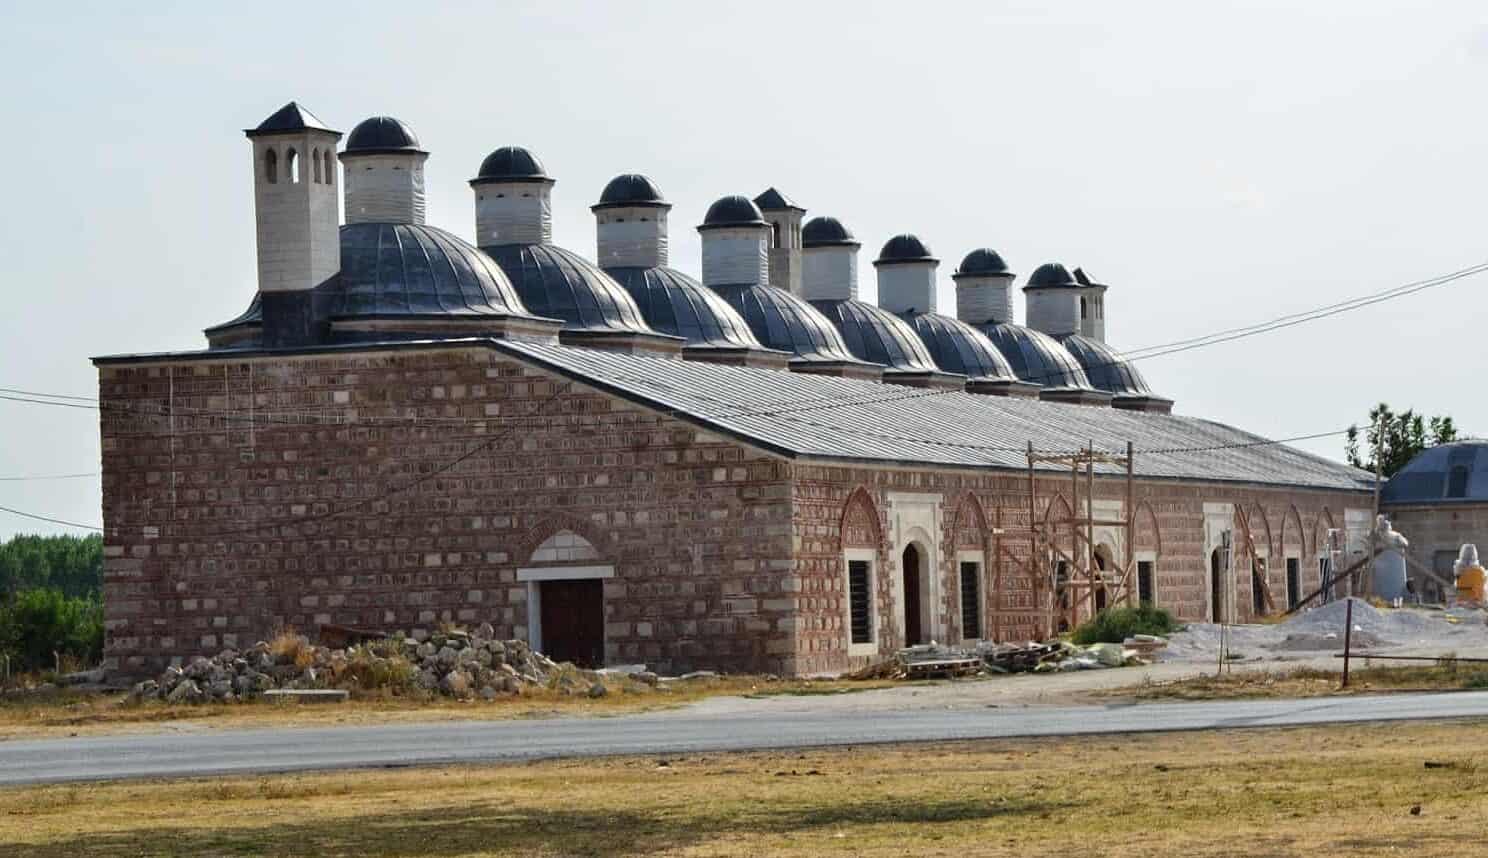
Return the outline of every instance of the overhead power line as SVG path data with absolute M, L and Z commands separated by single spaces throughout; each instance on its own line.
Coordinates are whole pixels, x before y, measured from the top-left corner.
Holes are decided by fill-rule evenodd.
M 61 480 L 81 478 L 92 478 L 101 477 L 101 472 L 86 472 L 82 473 L 43 475 L 32 475 L 0 476 L 0 482 L 21 482 L 38 481 Z
M 103 532 L 103 527 L 94 525 L 75 522 L 53 517 L 31 513 L 5 506 L 0 506 L 1 511 L 21 517 L 81 529 Z

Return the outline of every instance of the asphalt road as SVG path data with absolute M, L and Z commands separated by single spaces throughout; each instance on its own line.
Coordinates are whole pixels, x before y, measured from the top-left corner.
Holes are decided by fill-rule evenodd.
M 924 741 L 1259 727 L 1412 719 L 1488 717 L 1488 692 L 1332 698 L 1006 709 L 995 708 L 882 712 L 771 713 L 766 710 L 718 716 L 681 711 L 659 715 L 305 729 L 204 731 L 190 734 L 148 734 L 0 743 L 0 785 L 154 777 L 171 777 L 533 760 L 548 758 L 629 754 L 674 755 L 697 752 Z

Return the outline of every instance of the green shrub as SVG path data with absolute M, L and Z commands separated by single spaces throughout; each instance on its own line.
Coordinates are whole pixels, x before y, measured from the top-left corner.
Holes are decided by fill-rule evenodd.
M 1169 611 L 1147 604 L 1136 607 L 1125 607 L 1109 608 L 1100 612 L 1091 620 L 1077 628 L 1072 636 L 1072 642 L 1082 645 L 1097 643 L 1119 643 L 1136 634 L 1167 635 L 1177 630 L 1178 626 Z
M 0 608 L 0 651 L 12 659 L 11 670 L 15 672 L 52 669 L 56 662 L 56 654 L 88 664 L 96 664 L 102 657 L 104 631 L 102 603 L 97 597 L 70 597 L 55 589 L 32 589 L 20 592 Z

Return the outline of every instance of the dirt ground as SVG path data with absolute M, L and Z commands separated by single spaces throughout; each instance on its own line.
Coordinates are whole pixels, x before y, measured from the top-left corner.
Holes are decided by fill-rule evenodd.
M 1481 855 L 1488 796 L 1488 755 L 1481 740 L 1486 724 L 1440 722 L 1044 740 L 1007 740 L 952 744 L 548 762 L 521 765 L 0 789 L 0 853 L 13 858 L 93 858 L 97 856 L 521 856 L 952 856 L 1186 856 L 1413 856 L 1440 858 Z

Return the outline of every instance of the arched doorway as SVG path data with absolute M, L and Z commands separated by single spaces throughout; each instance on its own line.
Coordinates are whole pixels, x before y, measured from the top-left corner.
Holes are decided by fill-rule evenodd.
M 1096 573 L 1096 581 L 1094 593 L 1095 610 L 1097 614 L 1108 607 L 1108 594 L 1106 586 L 1107 572 L 1112 566 L 1110 548 L 1104 544 L 1096 547 L 1094 554 Z
M 1210 562 L 1211 572 L 1210 580 L 1211 588 L 1211 621 L 1217 623 L 1223 622 L 1222 582 L 1223 576 L 1221 567 L 1223 555 L 1221 549 L 1216 548 L 1211 554 Z
M 922 554 L 917 546 L 912 543 L 905 547 L 902 557 L 904 603 L 904 623 L 905 645 L 912 646 L 923 643 L 922 610 L 921 588 L 924 580 Z

